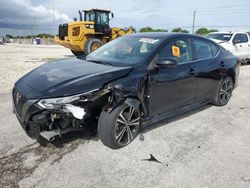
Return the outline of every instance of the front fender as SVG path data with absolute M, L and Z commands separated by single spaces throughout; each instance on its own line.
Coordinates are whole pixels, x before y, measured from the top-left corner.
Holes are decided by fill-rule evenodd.
M 140 104 L 142 108 L 143 114 L 148 114 L 148 110 L 147 106 L 148 102 L 147 98 L 148 94 L 148 88 L 147 90 L 148 84 L 148 75 L 146 74 L 136 74 L 136 76 L 134 75 L 129 76 L 117 82 L 114 82 L 108 86 L 111 91 L 112 91 L 113 97 L 110 107 L 111 105 L 113 110 L 115 106 L 119 105 L 124 102 L 128 103 L 129 104 L 136 104 L 141 103 Z M 136 101 L 137 101 L 139 102 L 135 102 Z

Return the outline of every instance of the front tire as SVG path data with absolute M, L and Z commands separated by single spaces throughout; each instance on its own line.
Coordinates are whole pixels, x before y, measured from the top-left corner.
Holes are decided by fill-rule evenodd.
M 217 106 L 222 106 L 226 105 L 229 101 L 232 95 L 232 92 L 234 87 L 234 83 L 231 77 L 230 76 L 226 76 L 226 77 L 222 79 L 219 85 L 216 93 L 215 99 L 216 100 L 212 103 Z
M 124 104 L 121 105 L 117 107 L 111 112 L 102 111 L 102 112 L 99 118 L 98 125 L 98 135 L 103 144 L 113 149 L 118 149 L 123 147 L 129 144 L 135 139 L 138 134 L 141 122 L 141 117 L 140 110 L 134 107 L 124 103 Z
M 103 45 L 103 43 L 101 42 L 102 41 L 96 38 L 90 38 L 86 41 L 85 46 L 85 54 L 87 55 L 94 51 Z

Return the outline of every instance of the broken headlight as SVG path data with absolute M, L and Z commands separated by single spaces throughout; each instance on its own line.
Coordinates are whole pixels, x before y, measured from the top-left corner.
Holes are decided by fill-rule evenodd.
M 59 105 L 70 104 L 70 103 L 80 99 L 80 96 L 79 95 L 77 96 L 64 97 L 58 98 L 44 99 L 40 100 L 37 104 L 41 107 L 47 109 L 53 109 L 57 106 Z
M 93 90 L 91 90 L 91 91 L 80 94 L 75 95 L 66 97 L 54 98 L 46 99 L 42 99 L 37 103 L 41 108 L 48 109 L 53 109 L 58 106 L 62 105 L 69 104 L 75 101 L 80 100 L 84 102 L 88 101 L 87 100 L 85 96 L 93 92 L 99 90 L 97 89 Z

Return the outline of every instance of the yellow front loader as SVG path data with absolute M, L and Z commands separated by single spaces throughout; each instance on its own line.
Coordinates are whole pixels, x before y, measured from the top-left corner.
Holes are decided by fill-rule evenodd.
M 133 33 L 135 31 L 131 27 L 127 29 L 123 29 L 115 27 L 110 29 L 109 23 L 110 19 L 110 14 L 113 19 L 114 15 L 110 12 L 112 11 L 96 9 L 92 9 L 90 10 L 84 10 L 84 20 L 82 15 L 82 11 L 79 11 L 80 21 L 79 21 L 74 17 L 74 21 L 64 24 L 59 25 L 59 35 L 55 39 L 56 43 L 64 46 L 70 49 L 74 55 L 79 56 L 86 55 L 90 53 L 111 40 L 124 35 Z

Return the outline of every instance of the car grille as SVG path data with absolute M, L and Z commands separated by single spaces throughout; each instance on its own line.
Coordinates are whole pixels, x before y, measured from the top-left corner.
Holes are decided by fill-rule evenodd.
M 65 36 L 68 36 L 68 24 L 63 24 L 59 25 L 59 38 L 62 40 L 64 40 Z
M 18 91 L 14 89 L 13 92 L 13 103 L 15 106 L 16 112 L 21 118 L 22 116 L 22 112 L 24 104 L 27 102 L 27 99 L 21 95 Z

